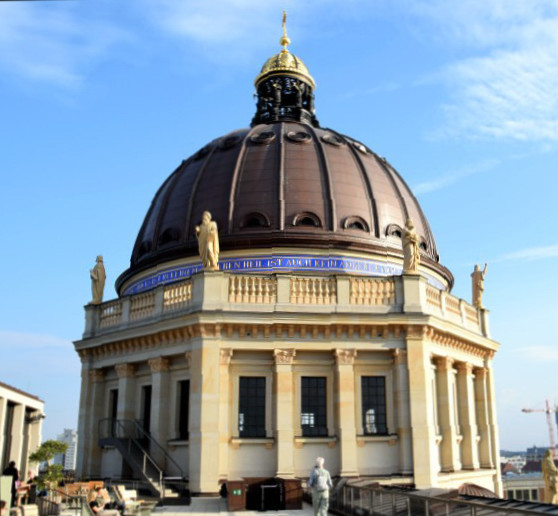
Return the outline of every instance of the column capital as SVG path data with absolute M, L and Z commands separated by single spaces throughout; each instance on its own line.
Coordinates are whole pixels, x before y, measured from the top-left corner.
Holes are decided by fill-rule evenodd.
M 458 372 L 458 374 L 462 374 L 469 375 L 472 373 L 473 369 L 473 365 L 470 363 L 463 362 L 459 362 L 456 364 L 456 368 Z
M 89 378 L 92 382 L 96 383 L 97 382 L 102 382 L 104 379 L 104 373 L 103 369 L 94 369 L 89 371 Z
M 135 374 L 135 366 L 132 364 L 116 364 L 115 367 L 116 372 L 119 379 L 128 378 L 132 378 Z
M 449 371 L 453 366 L 454 362 L 453 358 L 448 357 L 444 357 L 438 356 L 433 359 L 437 369 L 441 372 Z
M 191 351 L 186 351 L 184 355 L 186 362 L 186 369 L 189 370 L 191 366 Z
M 168 358 L 161 357 L 157 357 L 148 360 L 148 364 L 152 373 L 158 373 L 168 371 L 170 363 Z
M 357 353 L 356 349 L 335 349 L 334 354 L 337 365 L 353 365 L 356 357 Z
M 395 348 L 394 350 L 393 348 L 392 354 L 395 364 L 399 365 L 402 364 L 406 363 L 407 359 L 407 351 L 403 349 L 399 348 Z
M 478 378 L 485 378 L 488 374 L 488 368 L 484 367 L 476 367 L 472 369 L 474 373 Z
M 294 358 L 296 354 L 296 350 L 291 348 L 289 349 L 275 349 L 274 354 L 275 364 L 277 365 L 281 364 L 286 365 L 292 365 Z
M 233 350 L 230 348 L 221 348 L 220 351 L 220 365 L 224 365 L 228 366 L 229 365 L 233 355 Z
M 407 338 L 416 339 L 421 339 L 425 337 L 426 337 L 427 331 L 427 326 L 423 325 L 409 325 L 406 329 L 406 336 Z

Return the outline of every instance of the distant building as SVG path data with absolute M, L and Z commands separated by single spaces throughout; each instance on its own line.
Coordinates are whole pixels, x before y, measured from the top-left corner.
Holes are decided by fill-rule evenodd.
M 63 465 L 64 470 L 75 470 L 76 466 L 77 435 L 77 431 L 70 429 L 64 429 L 64 433 L 57 435 L 57 440 L 67 444 L 68 448 L 64 454 L 56 455 L 53 460 L 54 463 Z
M 538 461 L 542 460 L 547 450 L 551 448 L 547 447 L 540 447 L 534 446 L 526 449 L 526 457 L 527 461 Z
M 30 467 L 28 459 L 30 453 L 37 449 L 41 441 L 42 420 L 44 416 L 44 402 L 38 397 L 1 382 L 0 383 L 0 467 L 2 471 L 7 467 L 10 461 L 14 461 L 22 479 L 27 478 Z M 33 464 L 33 470 L 37 466 Z
M 539 469 L 539 472 L 519 475 L 505 475 L 502 477 L 504 493 L 504 497 L 508 499 L 521 500 L 535 502 L 544 502 L 544 480 L 542 474 Z
M 517 455 L 510 457 L 501 457 L 500 462 L 505 465 L 513 467 L 517 472 L 521 472 L 522 468 L 526 465 L 526 457 L 522 455 Z

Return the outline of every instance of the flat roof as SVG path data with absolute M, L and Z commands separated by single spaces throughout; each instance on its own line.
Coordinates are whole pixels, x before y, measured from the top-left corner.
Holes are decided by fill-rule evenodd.
M 36 400 L 45 403 L 42 399 L 35 395 L 29 393 L 22 390 L 0 381 L 0 387 L 3 387 L 16 393 L 21 394 L 34 399 Z

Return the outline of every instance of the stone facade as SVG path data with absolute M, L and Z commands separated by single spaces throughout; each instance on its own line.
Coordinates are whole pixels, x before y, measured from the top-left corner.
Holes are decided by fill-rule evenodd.
M 489 335 L 487 312 L 429 284 L 423 275 L 368 277 L 346 274 L 237 274 L 219 271 L 203 271 L 182 282 L 158 286 L 153 290 L 86 307 L 86 328 L 82 339 L 74 343 L 82 363 L 77 474 L 82 477 L 122 477 L 127 472 L 121 456 L 115 448 L 98 446 L 105 421 L 138 419 L 165 451 L 151 454 L 166 475 L 186 475 L 193 493 L 217 493 L 220 481 L 251 477 L 306 477 L 316 456 L 323 456 L 332 474 L 349 477 L 374 475 L 383 483 L 414 483 L 418 488 L 455 487 L 470 481 L 501 494 L 492 359 L 499 345 Z M 255 427 L 250 427 L 250 413 L 258 419 Z M 258 410 L 246 406 L 254 402 Z

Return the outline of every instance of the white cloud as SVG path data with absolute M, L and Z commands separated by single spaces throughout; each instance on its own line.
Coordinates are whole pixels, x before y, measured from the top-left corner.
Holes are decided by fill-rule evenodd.
M 71 352 L 73 348 L 71 341 L 55 336 L 49 335 L 28 333 L 4 331 L 0 331 L 0 349 L 5 351 L 9 348 L 17 348 L 18 350 L 27 349 L 63 348 L 68 348 Z
M 558 258 L 558 244 L 555 245 L 527 248 L 506 254 L 494 260 L 493 263 L 509 261 L 529 261 L 552 258 Z
M 494 168 L 499 162 L 496 160 L 487 160 L 478 164 L 469 166 L 449 173 L 434 179 L 424 182 L 418 184 L 413 187 L 413 192 L 417 195 L 437 191 L 453 184 L 469 176 L 482 172 L 488 171 Z
M 106 23 L 93 19 L 84 20 L 79 18 L 71 3 L 50 3 L 45 7 L 42 2 L 0 2 L 0 66 L 9 72 L 29 80 L 51 83 L 70 88 L 77 86 L 82 82 L 84 72 L 94 58 L 105 53 L 116 42 L 128 37 L 125 32 Z
M 459 2 L 448 2 L 440 0 L 418 1 L 413 6 L 414 13 L 433 22 L 437 29 L 431 32 L 445 45 L 454 45 L 462 54 L 464 50 L 472 54 L 447 66 L 442 73 L 451 93 L 450 100 L 444 107 L 448 124 L 440 133 L 455 136 L 465 136 L 476 138 L 542 141 L 558 142 L 558 22 L 558 3 L 548 0 L 494 0 L 489 2 L 478 0 L 467 0 Z
M 528 360 L 534 362 L 540 362 L 545 363 L 550 362 L 554 362 L 558 361 L 558 348 L 551 346 L 542 346 L 533 346 L 518 348 L 513 351 L 516 354 L 521 354 L 523 358 L 522 359 Z

